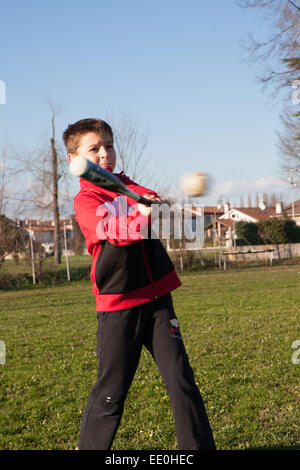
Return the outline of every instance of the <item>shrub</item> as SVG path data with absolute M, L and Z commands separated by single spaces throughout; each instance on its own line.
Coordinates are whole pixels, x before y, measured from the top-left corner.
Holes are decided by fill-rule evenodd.
M 292 243 L 300 242 L 300 228 L 296 225 L 295 221 L 287 218 L 276 218 L 266 221 L 260 222 L 258 225 L 258 231 L 263 240 L 267 243 L 277 244 Z
M 235 227 L 237 238 L 237 245 L 254 245 L 261 244 L 264 242 L 263 241 L 258 232 L 258 226 L 256 223 L 242 222 L 242 221 L 236 223 Z

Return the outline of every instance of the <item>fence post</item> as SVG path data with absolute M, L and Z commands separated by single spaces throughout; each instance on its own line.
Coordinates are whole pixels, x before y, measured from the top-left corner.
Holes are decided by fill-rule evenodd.
M 35 271 L 34 257 L 33 244 L 33 235 L 31 227 L 31 222 L 29 225 L 29 230 L 30 230 L 29 234 L 30 238 L 30 249 L 31 253 L 32 269 L 33 284 L 35 285 L 36 284 Z
M 64 236 L 65 254 L 66 260 L 67 274 L 67 278 L 69 282 L 70 280 L 69 261 L 68 256 L 67 238 L 66 235 L 66 229 L 65 220 L 64 223 Z

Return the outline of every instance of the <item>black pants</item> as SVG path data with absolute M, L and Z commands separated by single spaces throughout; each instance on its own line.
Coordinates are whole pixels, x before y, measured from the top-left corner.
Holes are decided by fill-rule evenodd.
M 98 322 L 97 338 L 98 342 L 97 353 L 99 361 L 98 372 L 98 379 L 91 392 L 83 415 L 78 446 L 79 450 L 106 450 L 110 449 L 122 416 L 126 395 L 134 377 L 140 357 L 143 344 L 150 351 L 156 363 L 168 390 L 174 414 L 178 446 L 180 450 L 215 449 L 214 441 L 202 398 L 194 380 L 194 375 L 190 365 L 180 333 L 179 327 L 173 307 L 171 294 L 164 297 L 130 309 L 111 312 L 97 312 Z

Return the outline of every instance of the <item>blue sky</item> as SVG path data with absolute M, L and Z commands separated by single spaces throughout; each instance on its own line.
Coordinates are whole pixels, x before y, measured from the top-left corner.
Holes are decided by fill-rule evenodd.
M 247 32 L 254 32 L 261 38 L 266 37 L 268 25 L 252 11 L 241 10 L 234 0 L 216 0 L 212 2 L 196 0 L 179 1 L 175 0 L 53 0 L 49 2 L 38 0 L 11 0 L 2 3 L 0 26 L 1 60 L 0 79 L 5 81 L 7 90 L 6 105 L 0 105 L 0 137 L 11 142 L 19 149 L 38 147 L 42 135 L 49 131 L 50 113 L 47 99 L 53 100 L 61 111 L 57 121 L 57 133 L 59 137 L 69 123 L 87 117 L 127 114 L 139 120 L 141 128 L 148 132 L 150 164 L 160 177 L 165 174 L 166 183 L 176 185 L 182 173 L 193 170 L 203 170 L 212 176 L 214 185 L 209 196 L 203 200 L 207 204 L 215 204 L 219 196 L 238 203 L 242 194 L 246 199 L 248 193 L 263 192 L 289 193 L 288 184 L 281 181 L 282 175 L 276 141 L 275 131 L 279 129 L 280 104 L 269 102 L 268 96 L 263 94 L 255 78 L 260 69 L 241 62 L 240 41 L 246 38 Z

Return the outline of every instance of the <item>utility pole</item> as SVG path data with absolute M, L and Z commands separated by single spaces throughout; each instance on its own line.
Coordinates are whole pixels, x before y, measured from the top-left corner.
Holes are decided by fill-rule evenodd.
M 292 215 L 292 219 L 293 221 L 295 216 L 294 203 L 294 191 L 297 184 L 297 180 L 295 180 L 294 175 L 297 170 L 298 169 L 300 168 L 299 164 L 297 167 L 293 168 L 290 169 L 290 175 L 288 178 L 291 188 L 291 197 Z
M 36 282 L 35 271 L 34 257 L 33 240 L 33 233 L 31 225 L 31 222 L 29 225 L 29 229 L 30 247 L 31 256 L 32 272 L 33 283 L 35 286 Z

